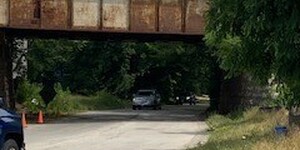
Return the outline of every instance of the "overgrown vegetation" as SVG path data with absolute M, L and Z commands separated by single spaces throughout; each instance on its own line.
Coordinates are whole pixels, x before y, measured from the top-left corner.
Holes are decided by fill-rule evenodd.
M 206 43 L 220 60 L 220 66 L 228 72 L 228 76 L 230 77 L 244 73 L 250 74 L 254 78 L 262 82 L 266 82 L 273 75 L 287 86 L 293 94 L 293 106 L 300 106 L 300 86 L 299 82 L 300 78 L 300 52 L 299 48 L 300 44 L 300 33 L 299 31 L 300 21 L 299 17 L 300 13 L 299 9 L 300 5 L 300 1 L 276 0 L 266 0 L 262 1 L 244 0 L 209 0 L 210 9 L 207 14 L 207 23 L 205 39 Z
M 60 39 L 58 40 L 49 40 L 33 39 L 29 40 L 29 48 L 27 53 L 18 49 L 18 40 L 12 39 L 10 45 L 14 50 L 16 57 L 21 55 L 27 58 L 28 64 L 27 74 L 19 75 L 20 80 L 29 80 L 16 86 L 18 94 L 17 98 L 19 103 L 24 105 L 30 112 L 35 113 L 41 109 L 46 109 L 48 113 L 56 115 L 72 112 L 83 109 L 90 110 L 116 108 L 120 108 L 129 103 L 119 99 L 130 99 L 136 90 L 149 88 L 158 90 L 162 96 L 162 101 L 167 102 L 171 99 L 183 93 L 194 92 L 197 94 L 211 94 L 213 90 L 212 81 L 214 69 L 217 64 L 205 47 L 204 43 L 197 44 L 178 42 L 155 42 L 119 41 L 76 41 Z M 54 87 L 59 83 L 61 87 Z M 83 96 L 70 96 L 72 95 L 85 95 Z
M 60 94 L 51 102 L 47 108 L 47 113 L 52 116 L 60 116 L 67 115 L 83 111 L 105 110 L 112 109 L 118 109 L 129 108 L 130 104 L 129 101 L 123 100 L 122 100 L 103 91 L 98 93 L 100 94 L 90 96 L 70 95 L 65 95 L 66 93 L 65 92 Z
M 87 96 L 73 95 L 72 96 L 70 91 L 69 90 L 63 91 L 65 90 L 57 90 L 59 91 L 57 95 L 53 101 L 48 105 L 47 109 L 47 113 L 52 116 L 59 116 L 71 114 L 78 112 L 90 110 L 90 111 L 97 110 L 118 109 L 129 108 L 130 104 L 129 101 L 120 99 L 104 91 L 99 92 L 95 95 Z
M 57 94 L 52 102 L 50 102 L 48 106 L 45 105 L 39 93 L 41 90 L 41 86 L 37 84 L 32 84 L 25 80 L 24 79 L 18 87 L 16 96 L 18 103 L 23 105 L 26 111 L 31 114 L 35 114 L 44 109 L 47 115 L 55 116 L 59 116 L 71 114 L 82 111 L 93 110 L 117 109 L 125 108 L 130 106 L 129 101 L 123 100 L 104 91 L 98 92 L 97 94 L 89 96 L 72 95 L 71 91 L 69 89 L 65 89 L 59 84 L 55 84 L 55 90 Z
M 269 99 L 264 102 L 266 106 L 273 107 L 278 107 L 285 108 L 289 110 L 291 110 L 291 108 L 297 105 L 294 100 L 294 95 L 290 88 L 285 84 L 278 84 L 274 87 L 277 88 L 270 92 L 270 95 L 274 95 Z
M 64 88 L 68 87 L 72 93 L 84 95 L 91 95 L 103 90 L 111 94 L 125 99 L 130 98 L 137 89 L 144 88 L 158 89 L 161 94 L 164 101 L 167 101 L 180 92 L 194 92 L 198 94 L 209 93 L 209 85 L 213 70 L 211 66 L 215 63 L 210 54 L 206 49 L 204 43 L 194 44 L 179 42 L 153 42 L 149 43 L 145 42 L 127 41 L 79 41 L 57 40 L 36 40 L 30 40 L 30 49 L 27 55 L 29 67 L 28 70 L 28 78 L 31 82 L 43 84 L 44 87 L 53 87 L 54 83 L 61 83 Z
M 125 108 L 129 108 L 131 102 L 127 100 L 123 100 L 104 91 L 102 91 L 97 93 L 94 95 L 88 98 L 86 97 L 81 97 L 81 99 L 79 99 L 77 98 L 82 105 L 88 110 L 97 110 L 114 109 Z M 76 99 L 75 96 L 74 98 Z
M 250 0 L 209 0 L 210 9 L 206 15 L 207 23 L 205 39 L 206 44 L 218 58 L 221 68 L 225 70 L 228 78 L 237 76 L 245 73 L 249 75 L 254 79 L 262 83 L 267 83 L 268 79 L 274 77 L 278 84 L 277 88 L 278 96 L 270 101 L 269 106 L 277 106 L 291 110 L 291 107 L 300 107 L 300 86 L 299 82 L 300 78 L 299 60 L 300 56 L 300 34 L 299 30 L 300 20 L 299 1 L 273 0 L 256 1 Z M 299 149 L 299 145 L 296 141 L 300 141 L 299 134 L 297 130 L 290 128 L 291 134 L 285 138 L 279 139 L 274 134 L 274 128 L 277 123 L 287 125 L 288 111 L 284 110 L 269 113 L 262 112 L 258 108 L 247 111 L 236 116 L 231 115 L 227 116 L 213 115 L 207 120 L 213 131 L 211 137 L 207 144 L 196 149 L 219 149 L 224 150 L 255 149 Z
M 58 116 L 73 113 L 77 112 L 78 111 L 83 110 L 83 106 L 78 102 L 74 100 L 71 99 L 72 96 L 70 91 L 68 89 L 64 90 L 60 84 L 56 84 L 55 86 L 55 90 L 57 93 L 53 101 L 49 103 L 49 104 L 46 108 L 48 114 L 56 116 Z
M 37 113 L 39 110 L 44 108 L 45 106 L 44 102 L 41 97 L 39 93 L 41 90 L 42 89 L 40 85 L 36 84 L 32 84 L 28 82 L 30 81 L 24 80 L 22 80 L 19 85 L 16 92 L 16 100 L 19 104 L 23 104 L 27 111 L 28 111 L 31 113 Z
M 299 142 L 295 142 L 300 140 L 299 136 L 299 132 L 294 132 L 294 130 L 290 130 L 291 132 L 285 137 L 277 136 L 274 131 L 274 127 L 277 125 L 288 125 L 288 111 L 283 109 L 279 111 L 266 112 L 262 111 L 258 108 L 253 108 L 243 112 L 241 111 L 230 114 L 231 115 L 224 116 L 216 114 L 212 115 L 207 119 L 207 123 L 210 128 L 210 137 L 208 141 L 205 145 L 200 145 L 192 150 L 252 150 L 264 149 L 271 150 L 276 149 L 280 150 L 291 149 L 296 149 L 300 146 Z

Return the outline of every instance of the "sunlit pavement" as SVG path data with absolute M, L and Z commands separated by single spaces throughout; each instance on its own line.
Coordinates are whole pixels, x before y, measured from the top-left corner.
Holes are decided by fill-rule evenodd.
M 56 121 L 49 122 L 42 125 L 29 125 L 29 127 L 25 129 L 25 141 L 28 150 L 105 150 L 179 150 L 194 146 L 200 142 L 205 142 L 208 137 L 206 132 L 207 126 L 204 122 L 203 118 L 200 114 L 207 108 L 203 105 L 191 106 L 184 105 L 186 106 L 164 106 L 162 110 L 137 110 L 139 111 L 127 110 L 101 111 L 81 113 L 75 116 L 61 119 Z

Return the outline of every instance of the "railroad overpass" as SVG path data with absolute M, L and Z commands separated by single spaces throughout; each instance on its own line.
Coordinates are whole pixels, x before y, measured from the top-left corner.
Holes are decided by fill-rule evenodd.
M 0 91 L 0 97 L 4 97 L 7 105 L 14 107 L 14 101 L 12 100 L 13 90 L 11 64 L 12 64 L 11 55 L 11 51 L 7 47 L 7 39 L 16 37 L 41 38 L 59 38 L 90 39 L 103 40 L 112 39 L 125 40 L 130 39 L 143 41 L 163 40 L 172 41 L 176 40 L 192 42 L 201 42 L 204 34 L 205 24 L 204 16 L 209 7 L 206 0 L 1 0 L 0 3 Z

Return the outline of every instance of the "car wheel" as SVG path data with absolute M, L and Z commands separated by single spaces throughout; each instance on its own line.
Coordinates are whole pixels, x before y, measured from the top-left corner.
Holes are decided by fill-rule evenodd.
M 19 147 L 16 141 L 12 139 L 10 139 L 6 141 L 5 142 L 3 145 L 3 146 L 2 150 L 19 150 Z

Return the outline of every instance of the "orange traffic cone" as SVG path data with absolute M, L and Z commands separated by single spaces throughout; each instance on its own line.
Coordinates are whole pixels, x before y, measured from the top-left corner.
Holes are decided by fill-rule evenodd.
M 24 112 L 22 112 L 22 118 L 21 116 L 22 122 L 22 124 L 23 128 L 27 128 L 28 127 L 26 119 L 26 116 Z
M 43 115 L 42 111 L 39 111 L 37 123 L 39 124 L 43 124 L 44 122 Z

